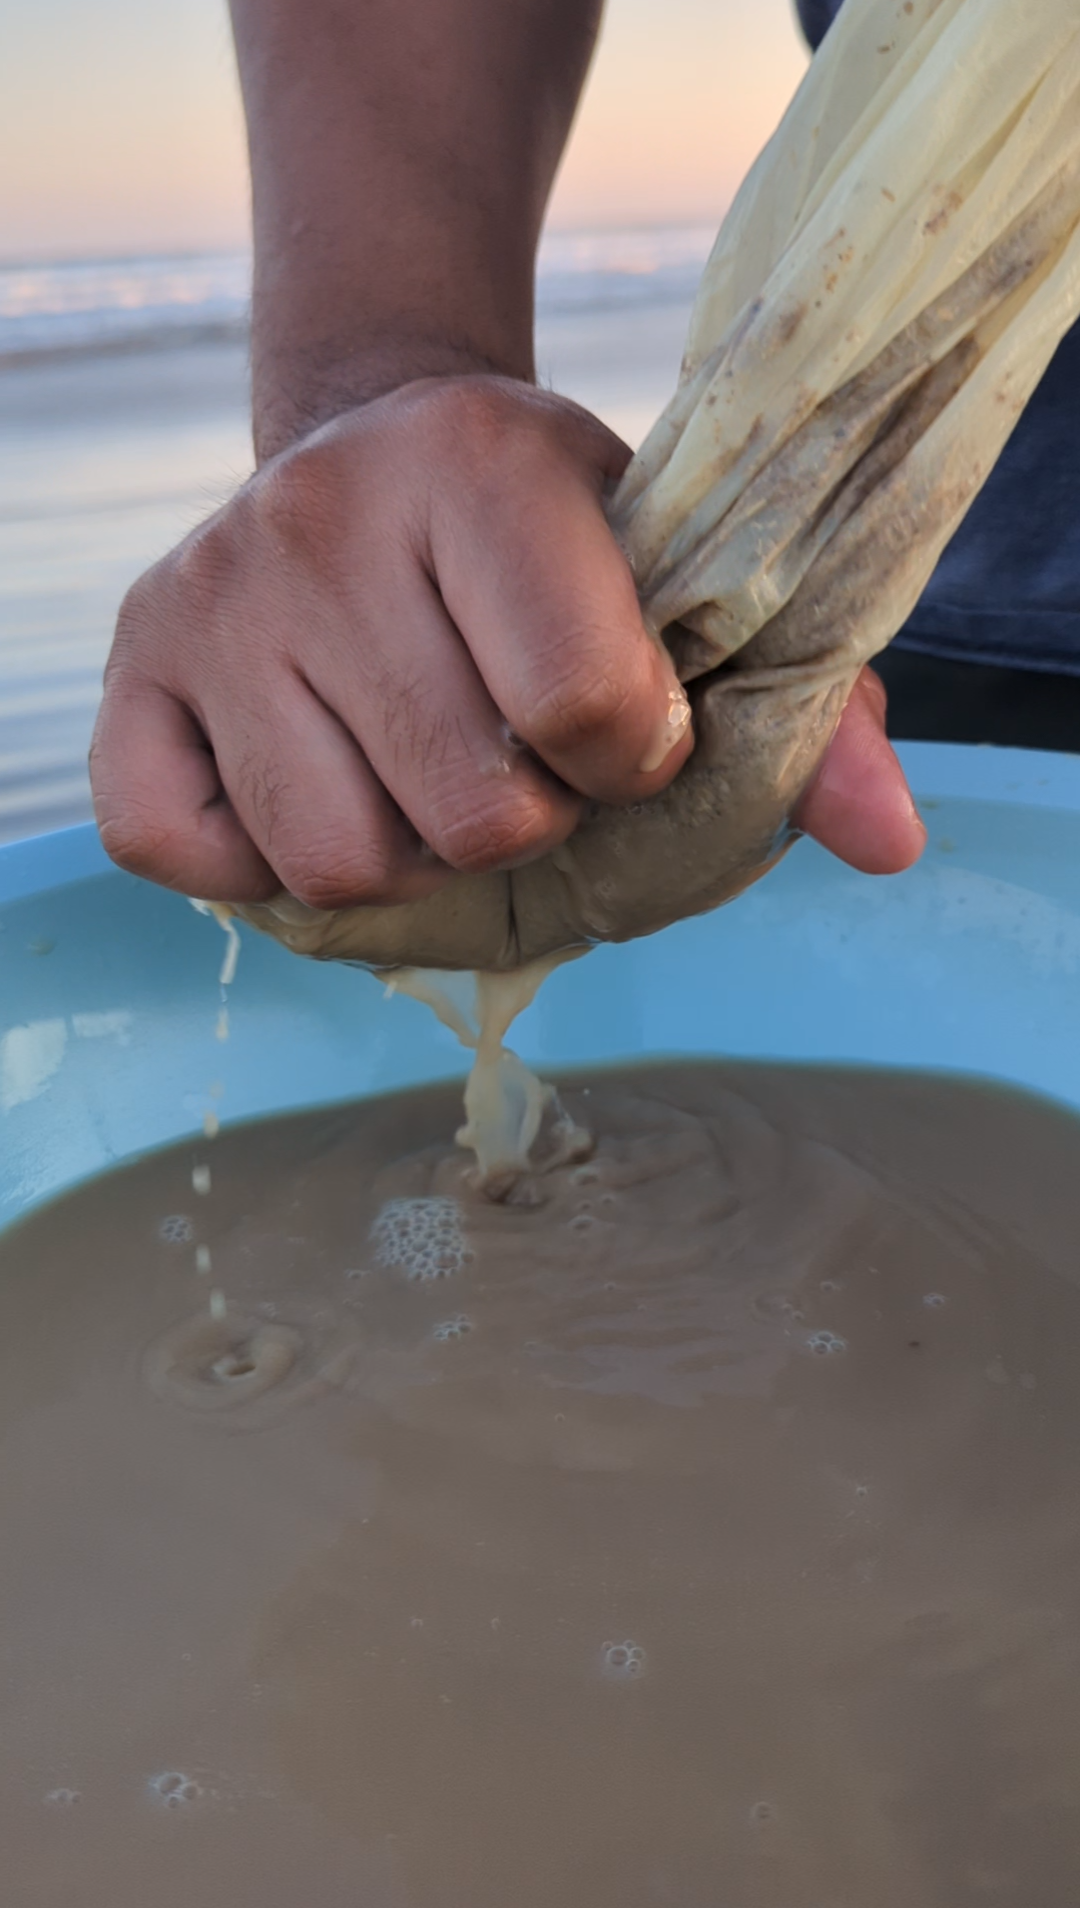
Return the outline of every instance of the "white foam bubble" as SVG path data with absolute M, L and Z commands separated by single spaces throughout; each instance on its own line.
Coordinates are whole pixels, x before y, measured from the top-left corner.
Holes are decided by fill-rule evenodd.
M 171 1809 L 183 1807 L 200 1799 L 203 1793 L 201 1786 L 192 1778 L 180 1771 L 163 1771 L 151 1777 L 147 1785 L 151 1800 Z
M 212 1182 L 210 1166 L 206 1164 L 197 1164 L 192 1171 L 192 1186 L 197 1195 L 206 1196 L 210 1194 Z
M 646 1672 L 646 1658 L 644 1650 L 632 1640 L 628 1639 L 621 1642 L 606 1641 L 601 1647 L 601 1671 L 608 1679 L 620 1681 L 640 1679 Z
M 473 1323 L 467 1315 L 461 1314 L 438 1323 L 433 1329 L 433 1337 L 441 1343 L 462 1338 L 473 1330 Z
M 806 1342 L 807 1348 L 815 1355 L 821 1357 L 838 1355 L 847 1351 L 848 1345 L 844 1338 L 828 1330 L 818 1330 L 808 1335 Z
M 158 1229 L 159 1237 L 167 1243 L 178 1245 L 190 1242 L 194 1232 L 193 1222 L 186 1214 L 174 1214 L 166 1217 L 160 1222 Z
M 462 1211 L 457 1201 L 444 1195 L 393 1199 L 386 1202 L 375 1219 L 371 1234 L 379 1264 L 403 1268 L 409 1280 L 428 1281 L 454 1275 L 461 1270 L 470 1257 L 462 1222 Z
M 45 1798 L 45 1802 L 51 1806 L 65 1808 L 75 1806 L 81 1799 L 81 1792 L 68 1788 L 58 1788 L 48 1793 Z
M 938 1292 L 930 1292 L 925 1295 L 922 1302 L 927 1308 L 936 1309 L 943 1307 L 947 1302 L 945 1295 Z

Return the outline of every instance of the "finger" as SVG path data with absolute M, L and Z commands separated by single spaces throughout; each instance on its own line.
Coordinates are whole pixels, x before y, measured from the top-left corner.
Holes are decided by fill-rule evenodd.
M 440 590 L 454 624 L 462 631 L 491 696 L 515 730 L 560 779 L 589 798 L 629 803 L 666 785 L 692 750 L 689 706 L 664 649 L 644 630 L 631 572 L 608 527 L 600 501 L 604 472 L 542 439 L 525 446 L 508 482 L 505 463 L 498 461 L 452 504 L 441 498 L 433 528 L 433 560 Z
M 869 874 L 894 874 L 918 861 L 928 834 L 919 816 L 899 762 L 885 734 L 885 690 L 878 677 L 866 668 L 858 679 L 821 768 L 795 814 L 796 825 L 847 864 Z
M 356 905 L 380 905 L 410 901 L 434 891 L 451 872 L 434 857 L 386 792 L 350 734 L 299 678 L 285 674 L 275 682 L 273 695 L 242 711 L 208 709 L 207 716 L 221 777 L 237 815 L 281 886 L 311 907 L 330 910 Z
M 323 645 L 315 631 L 305 656 L 305 679 L 359 742 L 371 767 L 418 832 L 443 862 L 461 871 L 480 872 L 516 866 L 536 858 L 566 839 L 580 818 L 581 801 L 526 750 L 495 706 L 463 642 L 428 579 L 417 572 L 397 585 L 391 601 L 365 600 L 363 638 L 344 653 L 337 643 Z
M 166 691 L 148 683 L 121 685 L 108 685 L 89 752 L 95 815 L 103 844 L 110 856 L 128 871 L 201 899 L 238 902 L 266 900 L 280 884 L 239 820 L 224 791 L 207 738 L 188 709 Z

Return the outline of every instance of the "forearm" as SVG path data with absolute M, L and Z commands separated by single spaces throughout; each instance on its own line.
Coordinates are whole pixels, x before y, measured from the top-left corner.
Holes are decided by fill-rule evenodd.
M 257 454 L 262 460 L 320 422 L 411 377 L 474 369 L 532 376 L 533 270 L 542 218 L 594 44 L 601 0 L 230 0 L 250 144 L 254 210 L 253 404 Z

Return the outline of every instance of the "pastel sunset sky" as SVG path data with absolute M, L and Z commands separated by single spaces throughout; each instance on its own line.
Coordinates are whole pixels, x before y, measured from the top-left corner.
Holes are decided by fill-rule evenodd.
M 3 0 L 3 58 L 0 62 L 0 260 L 230 247 L 247 238 L 247 193 L 242 130 L 224 0 Z M 788 0 L 610 0 L 600 50 L 552 207 L 551 225 L 564 228 L 676 221 L 715 221 L 784 108 L 807 63 Z

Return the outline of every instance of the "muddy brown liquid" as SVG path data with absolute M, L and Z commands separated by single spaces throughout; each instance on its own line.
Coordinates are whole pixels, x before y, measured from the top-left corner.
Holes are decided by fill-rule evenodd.
M 208 1146 L 177 1148 L 82 1188 L 0 1238 L 0 1897 L 7 1908 L 1069 1908 L 1080 1868 L 1080 1123 L 1035 1099 L 946 1081 L 811 1070 L 674 1065 L 596 1077 L 563 1097 L 599 1138 L 595 1158 L 526 1187 L 526 1202 L 495 1207 L 468 1192 L 453 1086 L 226 1132 Z M 192 1167 L 209 1164 L 210 1192 L 192 1191 Z M 210 1285 L 226 1294 L 226 1317 L 210 1317 Z

